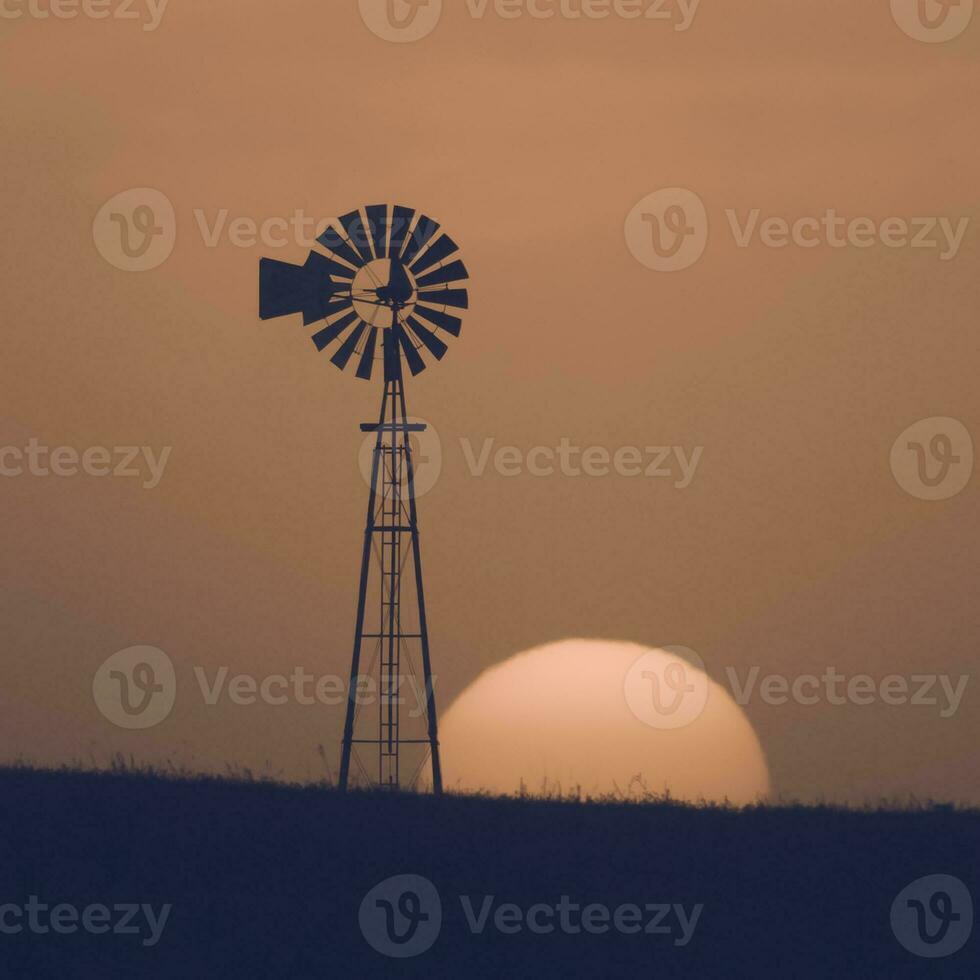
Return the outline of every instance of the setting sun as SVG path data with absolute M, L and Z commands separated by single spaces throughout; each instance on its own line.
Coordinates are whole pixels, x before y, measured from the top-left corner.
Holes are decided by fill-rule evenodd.
M 524 787 L 528 792 L 581 792 L 587 795 L 669 793 L 673 798 L 750 804 L 769 793 L 769 771 L 757 738 L 744 713 L 725 690 L 676 653 L 622 642 L 578 639 L 536 647 L 484 672 L 452 705 L 441 726 L 446 787 L 457 789 L 512 794 Z M 669 688 L 680 671 L 684 684 L 675 692 Z

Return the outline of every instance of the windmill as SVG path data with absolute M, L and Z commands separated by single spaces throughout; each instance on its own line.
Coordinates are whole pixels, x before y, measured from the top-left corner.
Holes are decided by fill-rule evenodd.
M 332 351 L 331 362 L 343 371 L 353 364 L 356 377 L 369 381 L 377 375 L 384 381 L 378 422 L 362 424 L 361 431 L 375 435 L 369 498 L 358 592 L 354 642 L 341 755 L 340 789 L 349 788 L 352 759 L 369 784 L 396 789 L 414 786 L 429 760 L 434 793 L 442 790 L 437 724 L 423 583 L 412 439 L 427 428 L 409 421 L 404 390 L 405 366 L 413 377 L 427 368 L 426 354 L 440 361 L 449 350 L 443 337 L 459 337 L 462 323 L 455 311 L 468 310 L 467 267 L 457 258 L 458 246 L 434 220 L 405 206 L 372 205 L 339 217 L 317 240 L 323 251 L 312 251 L 302 267 L 266 258 L 260 262 L 260 316 L 263 320 L 302 313 L 304 325 L 320 328 L 311 337 L 318 351 Z M 424 729 L 416 734 L 403 712 L 405 668 L 420 676 L 411 654 L 418 644 L 424 699 Z M 366 676 L 376 681 L 377 711 L 373 716 L 358 701 L 364 663 L 369 662 Z M 359 755 L 364 750 L 376 753 L 376 778 Z M 404 780 L 402 769 L 411 756 L 413 775 Z M 402 576 L 410 558 L 413 574 Z M 369 604 L 370 585 L 377 586 Z M 414 602 L 404 596 L 413 590 Z

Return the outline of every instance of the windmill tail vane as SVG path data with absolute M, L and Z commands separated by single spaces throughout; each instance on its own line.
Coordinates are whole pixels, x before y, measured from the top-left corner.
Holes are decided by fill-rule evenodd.
M 403 364 L 414 377 L 448 353 L 447 339 L 461 336 L 461 311 L 469 310 L 468 271 L 457 255 L 459 247 L 434 219 L 402 205 L 370 205 L 339 217 L 316 241 L 323 251 L 311 251 L 303 266 L 263 257 L 259 267 L 259 316 L 263 320 L 300 314 L 318 352 L 331 352 L 330 362 L 343 371 L 353 363 L 357 379 L 372 380 L 379 361 L 384 385 L 378 423 L 364 423 L 360 429 L 375 436 L 344 731 L 341 743 L 340 789 L 346 790 L 353 781 L 392 789 L 415 788 L 429 762 L 433 792 L 441 793 L 442 783 L 435 698 L 422 571 L 412 438 L 427 428 L 410 420 L 406 407 Z M 402 713 L 404 670 L 422 682 L 426 702 L 422 718 Z M 364 669 L 376 683 L 377 709 L 369 711 L 357 700 Z M 412 573 L 403 572 L 411 561 Z

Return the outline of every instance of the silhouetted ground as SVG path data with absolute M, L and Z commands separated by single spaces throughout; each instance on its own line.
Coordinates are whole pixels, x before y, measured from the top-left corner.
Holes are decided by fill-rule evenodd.
M 0 970 L 5 978 L 324 978 L 392 976 L 460 977 L 882 977 L 980 977 L 980 930 L 954 956 L 931 960 L 914 956 L 898 944 L 889 921 L 893 898 L 914 879 L 937 873 L 956 875 L 980 900 L 980 813 L 939 807 L 904 811 L 855 812 L 826 808 L 758 808 L 742 811 L 660 804 L 586 803 L 366 794 L 226 780 L 0 769 L 0 927 L 24 926 L 21 932 L 0 931 Z M 429 951 L 401 961 L 376 953 L 358 925 L 362 898 L 383 879 L 404 874 L 425 876 L 439 891 L 442 927 Z M 665 934 L 606 932 L 569 931 L 580 922 L 570 905 L 639 906 L 643 929 L 660 913 L 643 907 L 670 904 Z M 557 906 L 566 895 L 566 930 L 553 912 L 553 933 L 500 932 L 493 919 L 500 904 Z M 167 903 L 172 909 L 154 946 L 150 921 L 141 911 L 125 925 L 128 904 L 150 905 L 157 919 Z M 478 917 L 486 896 L 495 896 L 483 933 L 472 932 L 461 896 L 466 896 Z M 383 942 L 384 907 L 371 900 L 371 936 Z M 688 918 L 703 906 L 686 946 L 674 944 L 683 934 L 677 904 Z M 90 930 L 63 933 L 86 908 Z M 431 916 L 412 938 L 423 942 L 435 927 Z M 395 938 L 407 935 L 407 920 L 394 917 Z M 549 913 L 539 909 L 532 920 L 547 927 Z M 432 913 L 431 899 L 419 886 L 424 910 Z M 628 909 L 618 924 L 635 927 Z M 602 910 L 590 921 L 601 930 Z M 139 933 L 117 933 L 120 924 Z

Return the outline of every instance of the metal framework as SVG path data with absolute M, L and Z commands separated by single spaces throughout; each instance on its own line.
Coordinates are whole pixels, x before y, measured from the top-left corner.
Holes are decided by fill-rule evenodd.
M 348 699 L 342 745 L 340 788 L 345 791 L 350 783 L 352 757 L 370 782 L 386 788 L 414 787 L 427 759 L 424 751 L 407 783 L 402 778 L 402 748 L 421 745 L 431 758 L 433 790 L 438 795 L 442 790 L 437 721 L 424 594 L 412 443 L 412 434 L 423 432 L 427 426 L 408 422 L 403 381 L 399 375 L 386 381 L 378 423 L 362 424 L 362 432 L 376 433 L 367 516 L 363 548 Z M 414 732 L 403 732 L 401 713 L 406 668 L 422 682 L 425 695 L 425 737 L 413 737 Z M 377 676 L 378 720 L 366 736 L 358 737 L 362 713 L 358 698 L 362 662 L 368 652 L 372 655 L 368 676 Z M 377 569 L 377 627 L 366 628 L 372 565 Z M 410 560 L 413 567 L 415 609 L 404 610 L 403 571 Z M 377 751 L 377 779 L 372 779 L 357 754 L 357 746 L 375 746 Z M 421 656 L 421 677 L 410 655 L 413 643 L 418 643 Z

